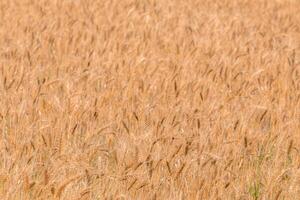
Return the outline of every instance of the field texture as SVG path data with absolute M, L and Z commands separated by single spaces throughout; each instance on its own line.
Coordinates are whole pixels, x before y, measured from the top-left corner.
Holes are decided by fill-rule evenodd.
M 153 200 L 157 199 L 260 200 L 300 199 L 300 0 L 292 0 L 103 0 L 0 0 L 0 200 L 11 200 L 58 199 L 65 200 L 140 199 Z

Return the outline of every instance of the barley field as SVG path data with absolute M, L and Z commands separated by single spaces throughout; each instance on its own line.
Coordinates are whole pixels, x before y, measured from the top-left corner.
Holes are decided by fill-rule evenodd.
M 100 200 L 105 199 L 110 200 L 183 200 L 187 199 L 210 200 L 300 200 L 300 0 L 294 0 L 76 0 L 0 0 L 0 199 L 7 200 Z

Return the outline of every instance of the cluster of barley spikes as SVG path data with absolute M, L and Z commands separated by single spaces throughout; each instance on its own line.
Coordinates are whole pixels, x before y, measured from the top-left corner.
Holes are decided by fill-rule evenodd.
M 0 200 L 7 200 L 144 200 L 183 200 L 187 199 L 210 200 L 300 200 L 300 0 L 90 0 L 0 0 Z

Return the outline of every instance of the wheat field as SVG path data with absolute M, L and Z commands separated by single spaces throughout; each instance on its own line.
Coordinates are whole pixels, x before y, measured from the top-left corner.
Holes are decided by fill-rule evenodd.
M 277 200 L 300 199 L 300 0 L 106 0 L 0 0 L 0 191 L 0 200 L 33 200 L 37 199 L 86 200 L 118 199 L 131 200 L 154 199 L 179 200 L 189 199 L 208 200 Z

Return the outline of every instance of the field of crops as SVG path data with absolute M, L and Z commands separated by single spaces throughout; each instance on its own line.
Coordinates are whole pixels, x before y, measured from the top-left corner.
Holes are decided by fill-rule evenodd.
M 183 200 L 187 199 L 210 200 L 294 200 L 300 195 L 300 0 L 101 0 L 0 0 L 0 200 L 32 200 L 36 199 L 87 200 L 118 199 L 127 200 Z

